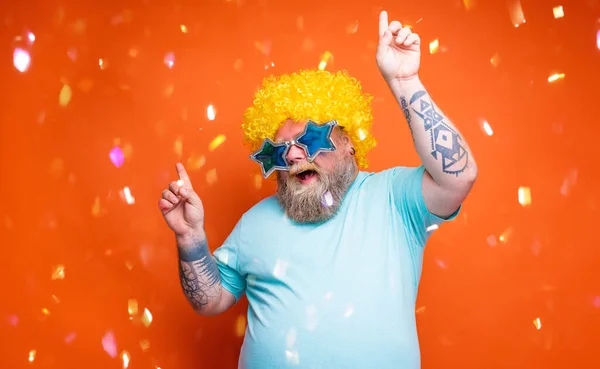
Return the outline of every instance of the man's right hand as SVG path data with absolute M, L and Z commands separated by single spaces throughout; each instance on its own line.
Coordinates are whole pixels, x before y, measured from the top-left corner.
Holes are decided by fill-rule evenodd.
M 202 202 L 199 197 L 194 191 L 188 175 L 184 167 L 181 163 L 177 163 L 176 167 L 179 177 L 179 181 L 174 181 L 169 184 L 169 188 L 162 191 L 162 198 L 159 200 L 158 205 L 168 225 L 174 232 L 177 237 L 187 237 L 199 232 L 203 232 L 204 222 L 204 211 Z

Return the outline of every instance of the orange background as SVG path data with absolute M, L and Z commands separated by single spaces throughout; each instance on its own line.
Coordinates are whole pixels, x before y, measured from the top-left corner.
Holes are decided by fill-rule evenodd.
M 553 8 L 560 2 L 523 1 L 524 22 L 517 27 L 518 1 L 489 1 L 290 1 L 254 0 L 158 3 L 154 1 L 102 2 L 94 6 L 71 0 L 3 5 L 1 70 L 3 93 L 0 132 L 0 232 L 2 272 L 0 364 L 5 368 L 123 368 L 123 356 L 131 368 L 235 368 L 241 343 L 247 305 L 245 300 L 220 317 L 207 318 L 193 314 L 179 287 L 174 238 L 156 206 L 162 189 L 175 178 L 174 162 L 182 160 L 205 204 L 208 241 L 213 250 L 223 241 L 243 211 L 274 191 L 274 182 L 257 180 L 258 168 L 241 144 L 240 118 L 264 76 L 317 67 L 328 51 L 327 70 L 348 69 L 374 97 L 376 148 L 369 157 L 372 171 L 396 165 L 419 165 L 405 121 L 380 76 L 374 60 L 378 11 L 387 8 L 391 18 L 410 24 L 423 40 L 421 77 L 433 98 L 466 136 L 479 165 L 479 179 L 459 218 L 436 232 L 427 245 L 417 310 L 423 368 L 597 368 L 600 316 L 598 209 L 599 204 L 598 163 L 600 55 L 597 44 L 599 1 L 563 2 L 564 18 L 554 19 Z M 31 54 L 30 68 L 22 74 L 11 64 L 16 46 Z M 126 153 L 125 163 L 117 168 L 108 154 L 117 145 Z M 519 204 L 518 187 L 530 188 L 531 204 Z M 64 84 L 72 88 L 71 98 L 61 107 L 58 99 Z M 163 60 L 170 51 L 176 57 L 171 68 Z M 215 148 L 208 147 L 221 134 L 226 140 Z M 217 113 L 210 121 L 206 110 L 212 103 Z M 484 119 L 494 131 L 491 136 L 482 129 Z M 430 52 L 428 44 L 438 38 L 439 48 Z M 557 82 L 547 81 L 554 73 L 565 73 Z M 35 42 L 27 41 L 27 31 L 35 34 Z M 127 202 L 126 186 L 135 200 Z

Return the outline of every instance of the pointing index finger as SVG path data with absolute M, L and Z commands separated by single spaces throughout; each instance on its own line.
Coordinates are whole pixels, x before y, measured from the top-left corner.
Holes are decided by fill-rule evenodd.
M 178 174 L 180 180 L 183 181 L 183 184 L 189 186 L 190 188 L 192 187 L 191 182 L 187 173 L 184 167 L 181 163 L 177 163 L 176 166 L 176 167 Z
M 386 11 L 381 11 L 379 18 L 379 36 L 382 37 L 385 33 L 388 28 L 389 25 L 388 20 L 388 15 Z

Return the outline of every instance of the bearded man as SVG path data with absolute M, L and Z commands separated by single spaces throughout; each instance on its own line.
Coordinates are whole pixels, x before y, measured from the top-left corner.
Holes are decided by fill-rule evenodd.
M 198 313 L 206 316 L 219 314 L 230 308 L 245 294 L 249 302 L 247 326 L 238 367 L 252 369 L 285 368 L 420 368 L 420 355 L 415 316 L 415 307 L 425 245 L 430 233 L 442 223 L 455 218 L 475 181 L 477 170 L 471 151 L 456 128 L 432 100 L 418 77 L 421 43 L 418 35 L 396 21 L 388 23 L 387 12 L 381 12 L 379 24 L 379 42 L 376 55 L 377 65 L 397 101 L 408 124 L 422 165 L 415 168 L 399 166 L 376 173 L 366 172 L 366 153 L 376 145 L 370 131 L 372 120 L 371 97 L 363 93 L 359 82 L 344 72 L 306 71 L 266 79 L 244 117 L 242 128 L 246 142 L 255 150 L 250 158 L 259 164 L 265 178 L 276 173 L 278 193 L 263 200 L 244 213 L 224 243 L 211 256 L 205 235 L 203 206 L 183 166 L 177 163 L 179 181 L 174 181 L 163 192 L 159 207 L 167 223 L 176 235 L 181 285 L 190 304 Z

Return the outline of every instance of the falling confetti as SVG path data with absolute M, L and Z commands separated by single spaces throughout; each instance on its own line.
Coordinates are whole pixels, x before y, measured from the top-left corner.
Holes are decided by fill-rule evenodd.
M 129 367 L 130 359 L 131 357 L 128 351 L 124 350 L 121 354 L 122 362 L 122 368 L 125 369 Z
M 153 317 L 150 311 L 146 308 L 145 307 L 143 314 L 141 318 L 141 320 L 144 325 L 144 326 L 149 327 L 152 322 L 153 318 Z
M 149 350 L 150 348 L 150 341 L 148 339 L 144 339 L 139 342 L 141 350 L 145 352 Z
M 564 79 L 565 75 L 564 73 L 557 73 L 548 77 L 548 82 L 551 83 L 559 80 Z
M 124 162 L 125 156 L 123 152 L 120 147 L 117 146 L 110 150 L 109 157 L 112 163 L 118 168 L 122 166 Z
M 54 269 L 52 275 L 52 280 L 61 280 L 65 278 L 65 269 L 64 265 L 57 265 Z
M 518 192 L 518 199 L 519 203 L 523 206 L 527 206 L 531 204 L 531 192 L 530 188 L 526 187 L 519 187 Z
M 475 5 L 476 0 L 463 0 L 463 5 L 464 3 L 465 8 L 467 11 L 472 9 Z
M 596 46 L 599 51 L 600 49 L 600 30 L 598 30 L 596 36 Z
M 108 64 L 104 59 L 100 58 L 98 62 L 98 64 L 101 70 L 105 70 L 108 66 Z
M 564 17 L 564 11 L 562 6 L 557 6 L 553 8 L 553 14 L 555 19 L 561 18 Z
M 578 173 L 577 169 L 573 169 L 569 171 L 567 175 L 564 179 L 562 184 L 560 190 L 561 195 L 566 196 L 571 192 L 572 188 L 576 185 Z
M 541 319 L 539 317 L 535 319 L 534 318 L 533 324 L 537 330 L 540 330 L 542 327 Z
M 518 27 L 526 22 L 523 11 L 521 1 L 519 0 L 509 0 L 509 12 L 511 21 L 514 27 Z
M 103 337 L 101 342 L 104 350 L 110 357 L 114 358 L 117 356 L 117 352 L 116 343 L 114 335 L 112 331 L 107 331 Z
M 20 48 L 16 48 L 13 53 L 13 64 L 16 69 L 20 72 L 22 73 L 26 72 L 29 68 L 31 62 L 31 58 L 29 53 L 25 50 Z
M 482 127 L 486 135 L 491 136 L 493 135 L 493 131 L 492 128 L 488 122 L 484 120 L 483 122 L 482 120 Z
M 135 204 L 135 199 L 131 193 L 130 187 L 126 186 L 120 191 L 121 198 L 129 205 Z
M 35 360 L 36 354 L 36 350 L 30 350 L 28 354 L 28 360 L 29 362 L 33 362 Z
M 333 56 L 331 52 L 327 51 L 321 56 L 321 60 L 319 64 L 318 69 L 322 71 L 323 69 L 324 71 L 327 66 L 328 62 L 331 60 L 333 60 Z
M 206 173 L 206 182 L 209 184 L 213 184 L 217 182 L 217 173 L 216 168 L 213 168 Z
M 210 122 L 211 121 L 215 120 L 216 114 L 216 112 L 214 107 L 212 104 L 207 107 L 207 118 Z
M 180 137 L 176 139 L 174 143 L 174 151 L 178 157 L 180 157 L 182 156 L 183 146 L 183 139 Z
M 359 23 L 360 22 L 356 21 L 346 27 L 346 32 L 349 34 L 353 34 L 357 33 L 359 25 Z
M 170 69 L 172 69 L 174 65 L 175 61 L 175 57 L 173 53 L 171 52 L 170 52 L 166 54 L 163 61 L 166 66 Z
M 68 105 L 71 100 L 72 95 L 72 91 L 69 85 L 65 84 L 64 84 L 59 94 L 59 104 L 61 107 L 65 107 Z
M 238 315 L 235 325 L 235 335 L 238 337 L 243 337 L 245 333 L 246 327 L 246 319 L 244 315 Z
M 129 299 L 128 302 L 128 313 L 130 316 L 131 317 L 137 314 L 138 312 L 138 303 L 136 299 Z
M 186 25 L 182 24 L 180 26 L 180 31 L 185 34 L 186 33 L 188 33 L 188 27 Z
M 439 41 L 437 38 L 429 43 L 429 48 L 430 54 L 434 54 L 438 52 L 439 50 Z
M 211 141 L 208 148 L 211 152 L 215 150 L 226 141 L 226 137 L 224 134 L 220 134 Z
M 498 66 L 500 63 L 500 57 L 498 53 L 497 53 L 490 59 L 490 63 L 495 67 L 499 67 Z
M 105 215 L 107 211 L 101 206 L 100 198 L 97 196 L 94 201 L 94 203 L 92 206 L 92 215 L 95 217 L 99 217 Z
M 504 244 L 507 244 L 513 232 L 513 228 L 512 227 L 508 227 L 499 237 L 499 241 Z

